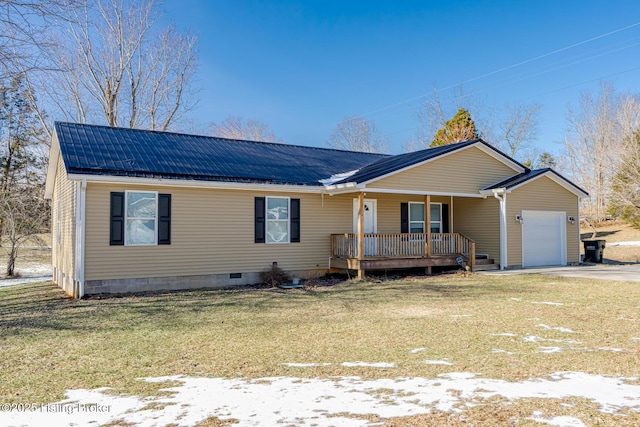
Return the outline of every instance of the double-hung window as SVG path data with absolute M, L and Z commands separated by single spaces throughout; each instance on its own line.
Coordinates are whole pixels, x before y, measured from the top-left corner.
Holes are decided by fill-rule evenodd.
M 424 203 L 419 203 L 409 202 L 409 233 L 425 233 L 425 226 Z
M 296 243 L 300 242 L 300 199 L 285 197 L 267 196 L 269 197 L 255 197 L 255 212 L 254 217 L 255 243 L 281 244 L 284 243 Z
M 289 243 L 289 230 L 290 210 L 289 206 L 290 200 L 288 197 L 266 197 L 266 243 Z
M 401 233 L 426 233 L 425 220 L 425 203 L 421 202 L 406 202 L 401 204 L 401 210 L 400 214 L 401 220 Z M 448 223 L 447 219 L 448 211 L 442 203 L 431 203 L 429 207 L 430 211 L 430 223 L 429 225 L 431 233 L 441 233 L 448 228 Z
M 148 191 L 128 191 L 124 192 L 111 192 L 110 221 L 110 245 L 143 246 L 170 244 L 171 216 L 171 195 Z
M 157 192 L 149 192 L 127 191 L 126 196 L 125 245 L 155 245 L 157 242 L 157 222 L 156 218 L 157 208 Z

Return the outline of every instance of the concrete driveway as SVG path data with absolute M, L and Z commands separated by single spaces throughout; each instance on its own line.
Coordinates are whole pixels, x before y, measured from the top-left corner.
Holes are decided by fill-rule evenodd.
M 543 267 L 506 270 L 502 271 L 496 270 L 479 272 L 477 274 L 494 275 L 542 274 L 568 277 L 615 281 L 619 281 L 640 282 L 640 264 L 627 264 L 623 265 L 603 264 L 587 265 L 560 267 Z

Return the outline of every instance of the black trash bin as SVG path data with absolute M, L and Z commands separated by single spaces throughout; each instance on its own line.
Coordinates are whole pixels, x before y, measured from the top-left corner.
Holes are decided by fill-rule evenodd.
M 584 250 L 584 262 L 603 263 L 603 252 L 605 248 L 606 244 L 606 240 L 583 240 Z

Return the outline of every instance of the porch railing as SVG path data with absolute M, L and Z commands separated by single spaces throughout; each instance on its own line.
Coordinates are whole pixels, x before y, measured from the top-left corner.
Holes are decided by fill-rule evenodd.
M 375 234 L 364 234 L 364 257 L 420 257 L 444 255 L 462 255 L 471 260 L 475 260 L 475 242 L 460 233 L 431 233 L 430 248 L 426 246 L 427 233 Z M 331 235 L 332 256 L 339 258 L 358 258 L 358 235 L 351 233 Z

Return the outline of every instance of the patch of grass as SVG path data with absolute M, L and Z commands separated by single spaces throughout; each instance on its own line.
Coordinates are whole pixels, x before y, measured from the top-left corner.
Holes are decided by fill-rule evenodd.
M 640 290 L 637 284 L 560 278 L 532 275 L 497 277 L 448 275 L 436 277 L 379 282 L 346 282 L 340 285 L 293 292 L 267 290 L 223 291 L 193 291 L 105 299 L 69 300 L 53 284 L 34 284 L 0 289 L 0 395 L 2 402 L 51 402 L 63 399 L 65 390 L 111 387 L 117 392 L 154 395 L 172 383 L 145 383 L 137 378 L 179 375 L 258 378 L 274 376 L 316 377 L 359 376 L 366 378 L 433 377 L 445 372 L 473 372 L 483 377 L 516 381 L 560 371 L 579 371 L 594 374 L 633 377 L 640 373 L 639 338 Z M 500 421 L 532 414 L 522 402 L 512 405 L 482 401 Z M 396 368 L 344 367 L 342 362 L 396 362 Z M 432 413 L 429 420 L 446 423 L 457 415 Z M 474 408 L 469 416 L 477 426 L 487 413 Z M 425 364 L 424 360 L 451 359 L 453 366 Z M 302 368 L 282 365 L 295 362 L 329 364 Z M 560 353 L 540 353 L 542 346 L 561 348 Z M 627 350 L 620 353 L 597 349 L 610 347 Z M 610 417 L 603 414 L 599 422 L 606 426 Z M 573 333 L 540 327 L 569 328 Z M 422 425 L 400 420 L 398 425 Z M 493 353 L 496 348 L 511 353 Z M 532 336 L 546 341 L 531 341 Z M 418 347 L 426 350 L 412 353 Z M 550 302 L 564 305 L 540 304 Z

